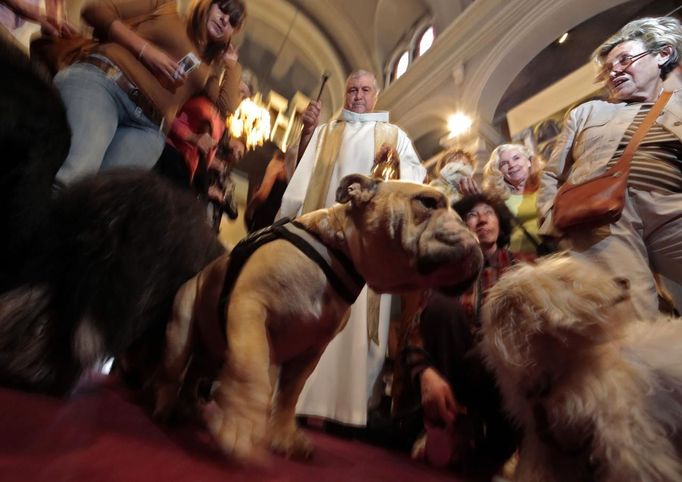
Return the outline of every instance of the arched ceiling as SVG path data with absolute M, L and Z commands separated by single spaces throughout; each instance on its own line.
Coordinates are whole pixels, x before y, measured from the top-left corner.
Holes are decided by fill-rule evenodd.
M 244 30 L 236 40 L 240 48 L 240 62 L 256 74 L 262 91 L 274 90 L 288 99 L 298 90 L 309 96 L 317 95 L 322 72 L 327 71 L 332 74 L 323 99 L 323 118 L 342 108 L 343 81 L 351 71 L 362 68 L 376 73 L 379 83 L 383 85 L 383 72 L 387 60 L 406 33 L 421 19 L 430 15 L 446 25 L 461 9 L 461 4 L 472 0 L 247 0 L 248 15 Z
M 405 75 L 382 92 L 378 107 L 390 110 L 392 119 L 409 133 L 423 158 L 427 158 L 440 149 L 438 141 L 446 132 L 447 117 L 459 107 L 470 108 L 481 121 L 481 127 L 491 141 L 501 140 L 500 127 L 508 110 L 564 76 L 582 64 L 596 45 L 606 36 L 631 19 L 645 15 L 662 15 L 682 4 L 680 0 L 245 0 L 249 14 L 244 30 L 236 40 L 242 64 L 254 72 L 264 93 L 272 89 L 289 99 L 298 91 L 312 97 L 318 93 L 321 73 L 326 71 L 332 74 L 323 96 L 323 119 L 330 117 L 342 107 L 344 79 L 350 71 L 360 68 L 375 71 L 381 84 L 385 66 L 398 47 L 407 43 L 416 23 L 427 17 L 432 19 L 439 35 L 431 51 L 415 62 Z M 71 19 L 77 22 L 81 4 L 88 0 L 66 0 Z M 566 45 L 557 46 L 554 41 L 565 29 L 572 32 Z M 190 0 L 178 0 L 182 10 Z
M 678 0 L 629 0 L 594 16 L 569 30 L 569 36 L 563 44 L 552 42 L 529 62 L 514 78 L 497 105 L 494 120 L 499 123 L 509 110 L 585 64 L 590 53 L 597 48 L 609 33 L 614 31 L 619 25 L 623 25 L 632 19 L 647 16 L 661 16 L 671 11 L 682 3 Z
M 319 88 L 320 76 L 325 71 L 330 74 L 329 84 L 323 95 L 324 114 L 328 115 L 342 105 L 343 85 L 347 70 L 346 60 L 339 54 L 337 43 L 322 31 L 314 21 L 293 4 L 284 0 L 251 0 L 248 4 L 248 14 L 246 26 L 236 41 L 240 47 L 239 54 L 242 65 L 254 72 L 258 79 L 260 88 L 263 93 L 273 90 L 289 99 L 298 91 L 313 98 Z
M 410 32 L 410 23 L 403 29 L 396 28 L 396 25 L 403 25 L 407 21 L 412 20 L 413 23 L 426 16 L 430 16 L 430 11 L 426 4 L 418 1 L 406 2 L 398 9 L 394 0 L 380 0 L 377 6 L 376 15 L 374 21 L 374 43 L 376 47 L 376 56 L 380 67 L 379 71 L 382 71 L 384 66 L 384 59 L 388 59 L 393 53 L 396 47 L 402 43 L 409 42 L 409 38 L 405 38 Z
M 492 0 L 247 0 L 248 18 L 244 30 L 236 42 L 240 45 L 240 62 L 256 74 L 263 92 L 273 90 L 289 99 L 298 91 L 312 97 L 318 93 L 321 73 L 326 71 L 332 74 L 323 97 L 323 118 L 328 118 L 341 108 L 343 101 L 343 82 L 350 71 L 361 68 L 375 72 L 381 85 L 385 67 L 399 46 L 407 45 L 417 23 L 425 18 L 432 18 L 439 36 L 430 52 L 416 61 L 405 76 L 382 92 L 378 107 L 390 110 L 392 117 L 410 134 L 423 157 L 428 157 L 440 149 L 437 141 L 445 134 L 447 117 L 460 105 L 473 110 L 479 117 L 491 143 L 504 137 L 496 128 L 508 109 L 570 72 L 577 59 L 586 59 L 593 44 L 651 5 L 666 9 L 669 4 L 681 4 L 680 0 Z M 570 28 L 589 37 L 571 40 L 558 59 L 552 58 L 551 45 L 559 35 Z M 594 15 L 601 22 L 597 26 L 583 27 Z
M 637 4 L 636 16 L 650 12 L 645 6 L 664 8 L 669 4 L 680 5 L 680 0 L 534 0 L 477 0 L 458 16 L 440 36 L 430 51 L 410 68 L 406 74 L 384 91 L 379 103 L 380 108 L 391 110 L 392 116 L 411 136 L 420 149 L 421 157 L 428 158 L 443 147 L 433 143 L 436 133 L 444 133 L 448 116 L 460 108 L 476 119 L 473 131 L 481 140 L 493 145 L 508 139 L 495 122 L 496 116 L 505 116 L 498 108 L 512 82 L 535 57 L 540 54 L 564 32 L 591 20 L 603 12 L 610 11 L 600 29 L 586 29 L 592 32 L 591 42 L 598 43 L 633 18 L 633 12 L 621 8 L 621 4 Z M 546 56 L 550 65 L 545 69 L 536 73 L 545 82 L 552 84 L 565 75 L 559 68 L 553 70 L 551 66 L 560 64 L 565 56 Z M 576 48 L 574 43 L 573 49 L 565 59 L 581 58 L 586 62 L 592 49 Z M 517 91 L 518 98 L 524 100 L 537 92 L 532 85 L 524 85 Z M 651 15 L 667 13 L 670 9 L 657 12 L 651 11 Z

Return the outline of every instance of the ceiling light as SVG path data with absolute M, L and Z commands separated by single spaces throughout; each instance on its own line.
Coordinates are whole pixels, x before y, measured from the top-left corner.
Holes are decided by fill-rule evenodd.
M 455 113 L 448 118 L 448 128 L 450 132 L 450 137 L 456 137 L 461 135 L 467 132 L 470 128 L 472 124 L 472 119 L 467 115 L 463 113 Z

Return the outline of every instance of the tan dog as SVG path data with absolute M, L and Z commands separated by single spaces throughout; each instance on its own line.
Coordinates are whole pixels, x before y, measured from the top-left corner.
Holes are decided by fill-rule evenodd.
M 558 255 L 539 262 L 537 266 L 523 265 L 508 272 L 489 292 L 483 310 L 483 351 L 497 378 L 507 409 L 522 428 L 524 434 L 516 480 L 526 482 L 583 481 L 616 482 L 682 481 L 681 448 L 682 408 L 682 324 L 680 320 L 663 318 L 646 322 L 632 319 L 627 280 L 614 278 L 594 265 L 565 255 Z
M 227 348 L 215 355 L 224 363 L 218 376 L 219 386 L 212 395 L 217 407 L 205 412 L 207 427 L 222 450 L 238 458 L 252 459 L 268 442 L 275 451 L 291 456 L 310 456 L 313 444 L 298 430 L 295 421 L 295 407 L 300 391 L 327 344 L 345 326 L 350 305 L 330 283 L 321 268 L 287 240 L 275 240 L 258 248 L 243 266 L 229 296 L 226 313 Z M 429 186 L 399 181 L 377 181 L 359 174 L 343 178 L 337 192 L 337 205 L 301 216 L 297 221 L 326 246 L 344 254 L 371 288 L 379 292 L 399 293 L 412 290 L 444 287 L 465 288 L 475 280 L 482 263 L 482 256 L 476 240 L 455 212 L 450 209 L 444 195 Z M 208 345 L 220 337 L 219 298 L 229 257 L 221 257 L 181 288 L 176 297 L 173 316 L 167 330 L 167 344 L 162 375 L 157 383 L 156 416 L 170 414 L 188 360 L 193 353 L 209 350 Z M 276 380 L 273 367 L 281 368 Z

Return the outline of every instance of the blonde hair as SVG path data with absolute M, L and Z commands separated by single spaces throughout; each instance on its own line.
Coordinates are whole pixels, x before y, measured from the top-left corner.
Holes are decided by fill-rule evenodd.
M 671 47 L 671 57 L 661 66 L 661 78 L 663 78 L 679 64 L 682 47 L 682 27 L 679 21 L 673 17 L 659 17 L 657 18 L 643 18 L 630 22 L 609 38 L 594 51 L 591 57 L 599 69 L 603 67 L 606 57 L 618 45 L 627 41 L 639 40 L 644 44 L 646 50 L 660 51 L 666 47 Z
M 239 17 L 239 22 L 235 30 L 240 29 L 246 15 L 246 11 L 242 0 L 193 0 L 188 9 L 187 20 L 187 33 L 190 39 L 196 46 L 203 60 L 210 62 L 224 52 L 229 45 L 229 40 L 224 42 L 211 42 L 206 28 L 208 15 L 213 4 L 219 4 L 226 3 Z
M 502 172 L 499 168 L 500 158 L 503 153 L 509 151 L 515 151 L 530 159 L 530 164 L 529 175 L 526 184 L 526 189 L 532 191 L 537 189 L 539 185 L 539 176 L 545 164 L 539 156 L 535 155 L 525 146 L 520 144 L 502 144 L 494 149 L 490 157 L 483 170 L 483 180 L 482 184 L 483 190 L 493 195 L 502 199 L 507 199 L 513 192 L 510 184 L 506 181 Z

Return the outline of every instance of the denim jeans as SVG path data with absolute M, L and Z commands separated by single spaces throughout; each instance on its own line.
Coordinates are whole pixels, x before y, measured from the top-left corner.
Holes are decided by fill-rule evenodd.
M 149 120 L 118 85 L 93 64 L 77 63 L 59 72 L 55 77 L 54 83 L 60 94 L 66 107 L 68 121 L 72 131 L 70 151 L 64 163 L 56 175 L 55 182 L 56 188 L 70 184 L 81 177 L 116 167 L 137 167 L 150 169 L 155 164 L 163 149 L 165 136 L 158 126 Z

